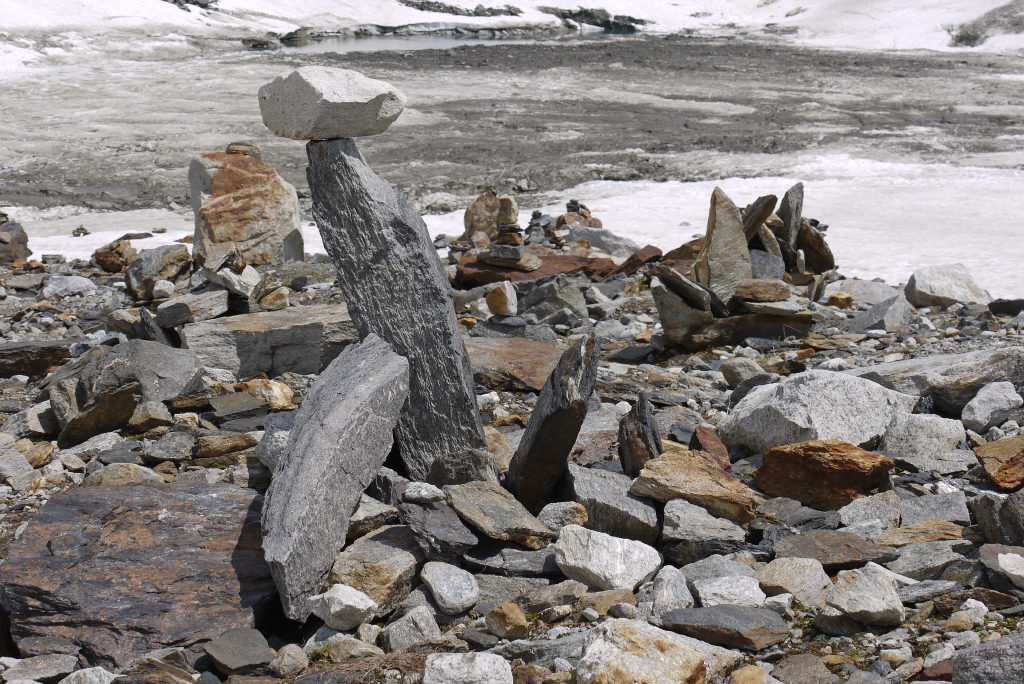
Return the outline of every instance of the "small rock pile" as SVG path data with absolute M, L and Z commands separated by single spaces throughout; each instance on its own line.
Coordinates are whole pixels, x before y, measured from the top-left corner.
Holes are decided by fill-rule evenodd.
M 446 270 L 419 217 L 365 162 L 351 137 L 381 133 L 401 112 L 404 97 L 389 85 L 337 70 L 307 67 L 264 86 L 259 96 L 267 127 L 307 144 L 313 210 L 336 271 L 311 259 L 288 261 L 287 231 L 267 264 L 249 223 L 193 261 L 182 244 L 134 253 L 131 235 L 100 250 L 91 263 L 8 258 L 0 353 L 0 478 L 0 597 L 6 616 L 1 674 L 6 682 L 108 684 L 117 676 L 149 684 L 339 684 L 358 681 L 443 684 L 778 683 L 1018 682 L 1024 667 L 1024 300 L 992 301 L 959 265 L 918 269 L 904 287 L 840 277 L 817 227 L 800 215 L 802 187 L 740 209 L 716 189 L 706 237 L 668 254 L 618 238 L 575 200 L 561 218 L 536 216 L 524 235 L 512 197 L 481 197 L 466 230 L 494 204 L 494 228 L 465 235 L 491 252 L 456 241 Z M 238 144 L 216 164 L 238 164 L 270 183 L 248 145 Z M 208 232 L 210 207 L 242 187 L 197 201 L 197 239 Z M 531 257 L 541 263 L 532 271 L 492 262 Z

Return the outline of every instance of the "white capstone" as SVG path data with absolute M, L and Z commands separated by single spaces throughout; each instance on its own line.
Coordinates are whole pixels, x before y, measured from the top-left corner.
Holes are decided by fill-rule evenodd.
M 879 567 L 867 566 L 863 568 L 840 572 L 827 597 L 827 604 L 857 621 L 869 624 L 897 626 L 903 622 L 904 610 L 895 582 Z
M 570 524 L 561 530 L 559 539 L 555 546 L 556 563 L 566 577 L 577 580 L 596 590 L 624 588 L 632 589 L 653 577 L 662 564 L 661 555 L 652 547 L 639 541 L 623 539 Z
M 276 135 L 297 140 L 319 140 L 368 136 L 383 133 L 398 117 L 404 109 L 406 98 L 398 89 L 387 83 L 369 78 L 357 72 L 343 69 L 315 66 L 305 66 L 288 74 L 279 76 L 259 89 L 259 101 L 264 123 Z
M 352 587 L 342 584 L 335 584 L 327 592 L 311 597 L 310 603 L 313 613 L 322 619 L 327 627 L 339 631 L 351 630 L 374 616 L 378 608 L 377 603 L 364 593 Z
M 767 597 L 761 590 L 755 578 L 742 576 L 728 576 L 697 580 L 693 583 L 695 591 L 702 607 L 709 607 L 719 605 L 736 605 L 752 607 L 761 607 Z

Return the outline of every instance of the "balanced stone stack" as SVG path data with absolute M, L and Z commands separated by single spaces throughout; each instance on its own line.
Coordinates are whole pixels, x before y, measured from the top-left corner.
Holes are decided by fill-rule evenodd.
M 518 207 L 514 198 L 505 194 L 499 198 L 500 205 L 498 215 L 498 223 L 497 234 L 490 245 L 490 249 L 479 258 L 486 264 L 529 272 L 536 270 L 542 266 L 541 260 L 536 256 L 526 251 L 524 245 L 524 236 L 522 228 L 518 224 Z

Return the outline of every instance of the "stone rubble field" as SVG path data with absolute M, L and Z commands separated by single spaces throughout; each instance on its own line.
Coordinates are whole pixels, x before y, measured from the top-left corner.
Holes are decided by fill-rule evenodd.
M 245 141 L 197 156 L 188 171 L 196 223 L 191 252 L 181 243 L 140 251 L 131 244 L 149 234 L 126 234 L 84 261 L 31 253 L 31 242 L 16 222 L 0 215 L 0 478 L 0 677 L 9 684 L 274 684 L 573 684 L 897 684 L 901 682 L 1021 683 L 1024 674 L 1024 300 L 993 300 L 960 264 L 922 265 L 904 285 L 842 277 L 823 222 L 803 215 L 803 184 L 755 199 L 711 194 L 706 234 L 667 252 L 614 235 L 576 198 L 557 216 L 521 212 L 515 198 L 488 189 L 466 210 L 463 234 L 431 239 L 420 216 L 365 161 L 354 137 L 382 134 L 400 116 L 406 97 L 387 83 L 326 67 L 305 67 L 265 85 L 258 99 L 268 129 L 307 142 L 312 209 L 329 257 L 304 254 L 296 191 Z

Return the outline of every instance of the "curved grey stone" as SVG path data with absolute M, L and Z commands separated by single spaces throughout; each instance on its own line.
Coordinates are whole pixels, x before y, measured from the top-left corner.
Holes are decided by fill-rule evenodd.
M 281 595 L 286 614 L 293 619 L 304 620 L 310 613 L 309 599 L 318 592 L 335 559 L 345 545 L 349 519 L 358 506 L 363 490 L 370 484 L 392 448 L 394 426 L 409 394 L 408 362 L 373 334 L 364 341 L 345 350 L 319 377 L 306 396 L 296 416 L 284 455 L 277 466 L 263 513 L 264 551 Z
M 968 404 L 964 407 L 961 418 L 965 427 L 979 434 L 983 434 L 992 427 L 997 426 L 1013 416 L 1014 412 L 1024 404 L 1024 400 L 1015 389 L 1013 383 L 1004 381 L 991 383 L 982 388 Z
M 956 303 L 971 304 L 987 304 L 992 298 L 977 285 L 964 265 L 960 264 L 947 264 L 922 268 L 913 273 L 907 283 L 905 290 L 908 300 L 917 307 L 932 306 L 946 308 Z
M 424 480 L 433 461 L 444 454 L 461 454 L 470 449 L 487 449 L 478 409 L 470 363 L 455 314 L 451 287 L 423 221 L 389 184 L 373 172 L 351 139 L 312 141 L 306 146 L 309 163 L 307 173 L 313 200 L 313 214 L 338 273 L 339 286 L 361 339 L 374 332 L 409 360 L 410 398 L 395 430 L 399 451 L 413 480 Z

